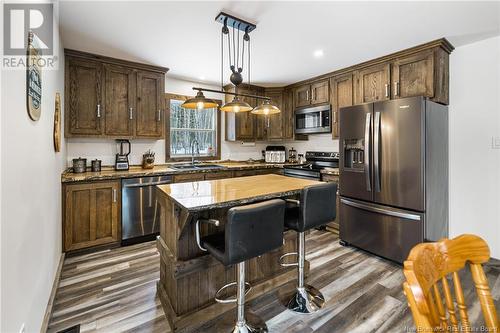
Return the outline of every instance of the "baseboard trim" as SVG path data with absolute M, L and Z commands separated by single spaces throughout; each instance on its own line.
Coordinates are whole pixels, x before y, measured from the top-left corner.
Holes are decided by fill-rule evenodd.
M 65 253 L 62 253 L 59 262 L 58 266 L 52 287 L 52 288 L 47 305 L 43 321 L 40 329 L 40 333 L 46 333 L 47 331 L 49 322 L 51 317 L 52 311 L 53 306 L 57 290 L 59 285 L 61 274 L 62 269 L 65 257 Z

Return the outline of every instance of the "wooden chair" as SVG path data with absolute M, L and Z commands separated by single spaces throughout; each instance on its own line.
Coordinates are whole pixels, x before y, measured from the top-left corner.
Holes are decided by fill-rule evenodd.
M 458 271 L 465 267 L 466 262 L 470 262 L 470 268 L 486 325 L 490 332 L 500 332 L 500 327 L 498 317 L 488 285 L 488 281 L 481 265 L 489 260 L 490 256 L 489 248 L 486 242 L 478 236 L 465 234 L 451 240 L 443 239 L 434 243 L 422 243 L 413 248 L 404 264 L 404 273 L 406 280 L 403 286 L 418 332 L 472 332 L 463 291 L 459 277 Z M 457 308 L 455 308 L 455 304 L 447 275 L 451 275 Z M 444 293 L 444 305 L 439 286 L 441 281 L 441 289 Z

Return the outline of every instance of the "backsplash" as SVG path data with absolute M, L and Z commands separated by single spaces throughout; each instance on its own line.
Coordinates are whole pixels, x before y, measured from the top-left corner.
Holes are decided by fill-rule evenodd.
M 296 141 L 257 143 L 253 146 L 245 146 L 238 142 L 227 142 L 222 139 L 221 148 L 221 159 L 242 160 L 262 158 L 261 152 L 268 145 L 284 145 L 288 149 L 294 147 L 300 155 L 308 151 L 338 151 L 338 140 L 332 140 L 330 134 L 321 134 L 319 135 L 310 135 L 308 141 Z M 67 158 L 67 166 L 71 167 L 73 158 L 87 158 L 89 166 L 91 160 L 96 158 L 102 160 L 102 165 L 113 165 L 115 161 L 115 156 L 118 148 L 114 140 L 72 138 L 66 140 Z M 165 163 L 165 140 L 131 140 L 131 153 L 129 157 L 130 163 L 135 166 L 142 163 L 142 154 L 148 150 L 153 150 L 156 154 L 156 159 L 155 163 L 160 164 Z

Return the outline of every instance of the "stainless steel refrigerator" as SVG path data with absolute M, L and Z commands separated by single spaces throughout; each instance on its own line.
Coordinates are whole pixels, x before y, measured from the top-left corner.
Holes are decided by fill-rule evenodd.
M 426 240 L 434 241 L 448 235 L 448 107 L 430 101 L 422 97 L 409 98 L 359 105 L 340 109 L 340 225 L 340 240 L 345 244 L 352 245 L 400 263 L 404 261 L 413 246 Z

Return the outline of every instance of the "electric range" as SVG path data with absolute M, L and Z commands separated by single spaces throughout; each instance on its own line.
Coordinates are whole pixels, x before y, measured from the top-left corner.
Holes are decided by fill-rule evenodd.
M 306 163 L 298 165 L 288 165 L 284 167 L 284 175 L 292 177 L 321 180 L 321 170 L 325 168 L 339 168 L 339 158 L 340 156 L 338 152 L 311 152 L 306 152 Z

